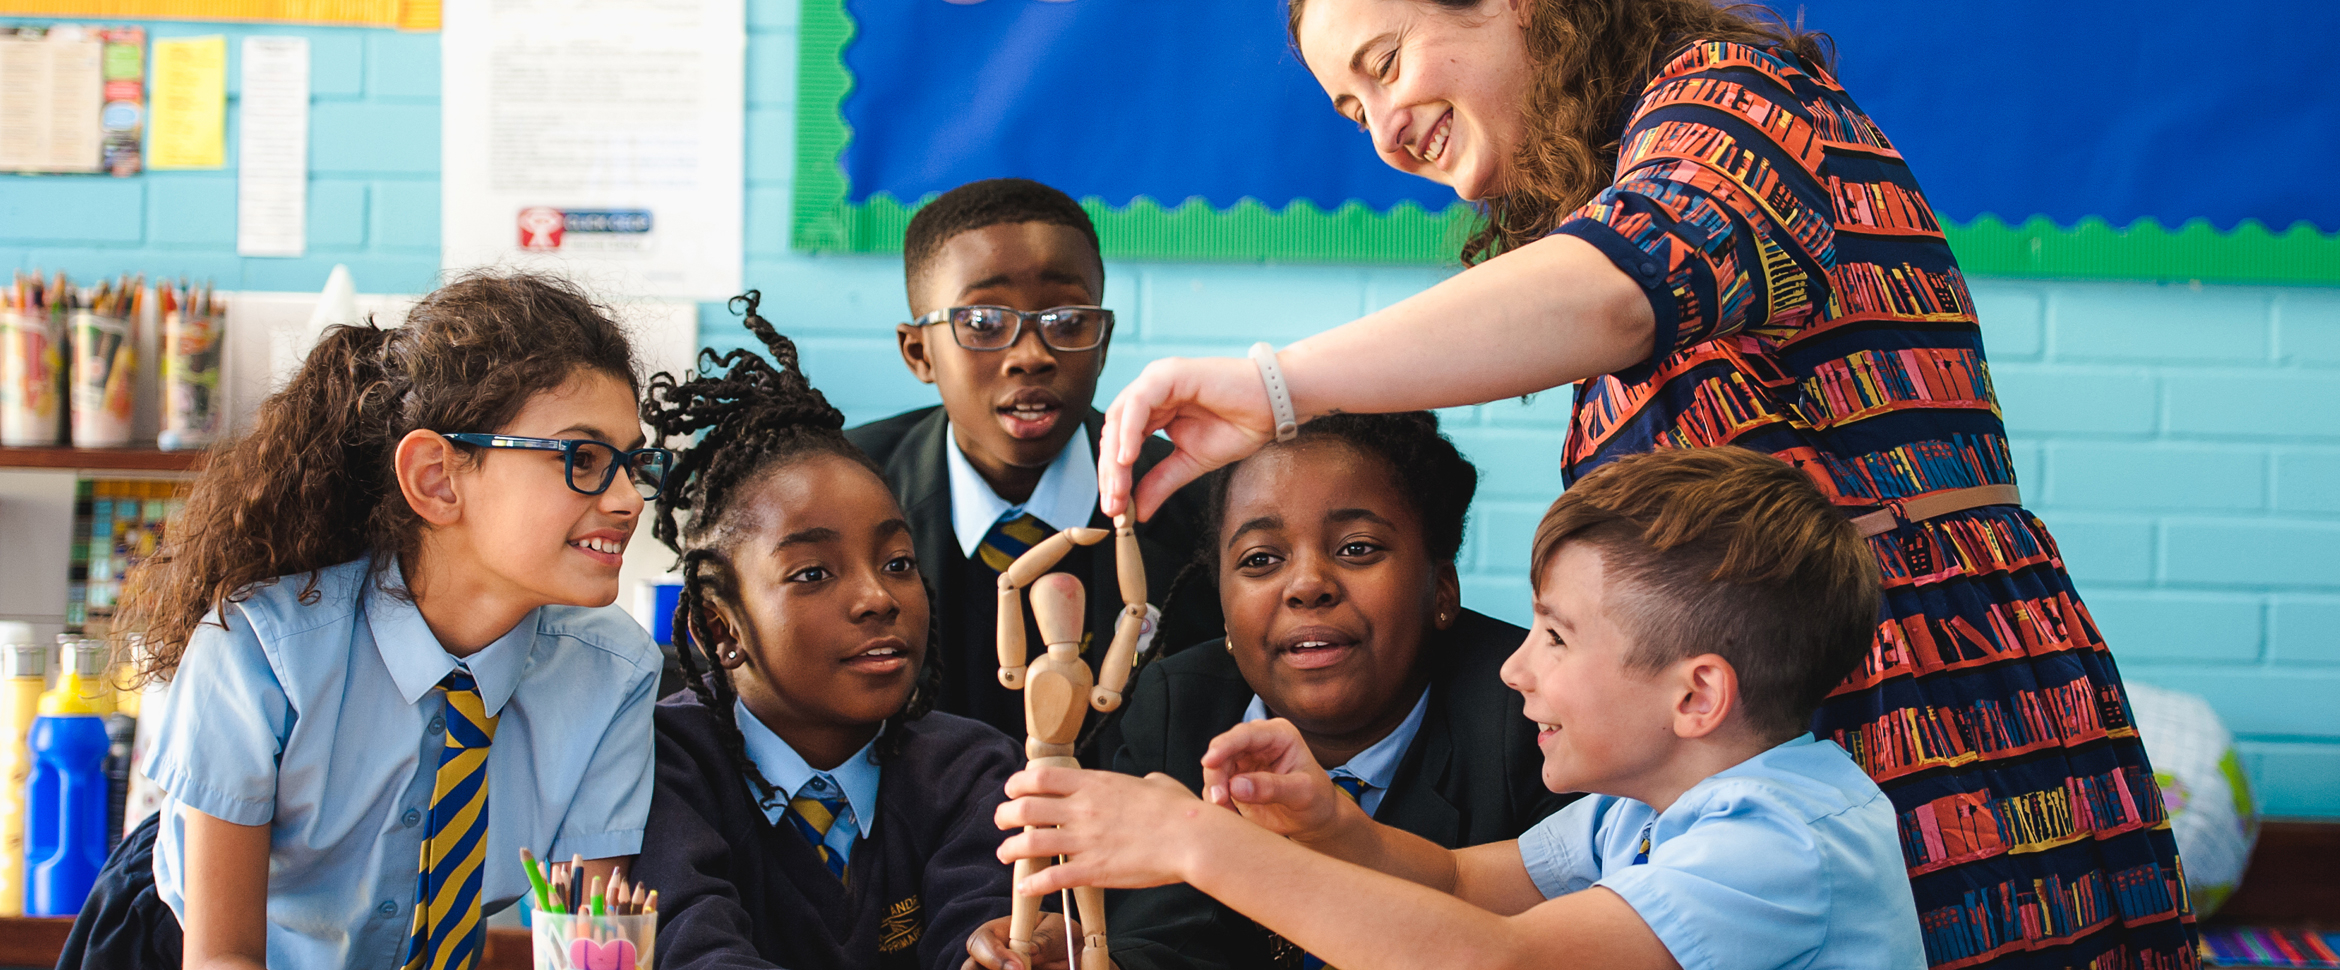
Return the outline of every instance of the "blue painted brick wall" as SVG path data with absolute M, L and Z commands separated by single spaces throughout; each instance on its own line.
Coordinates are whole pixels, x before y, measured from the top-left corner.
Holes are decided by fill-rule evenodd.
M 2025 495 L 2058 536 L 2074 574 L 2130 678 L 2207 695 L 2239 734 L 2266 808 L 2275 814 L 2340 817 L 2340 555 L 2340 297 L 2340 291 L 2281 288 L 1979 280 L 1974 282 Z M 314 290 L 333 262 L 348 262 L 365 291 L 422 291 L 435 276 L 438 245 L 437 38 L 382 31 L 156 23 L 156 36 L 229 35 L 292 32 L 313 38 L 316 62 L 310 256 L 299 260 L 239 259 L 233 255 L 234 172 L 150 174 L 141 178 L 0 178 L 0 262 L 90 274 L 129 270 L 216 275 L 225 286 Z M 788 309 L 773 319 L 804 346 L 808 372 L 856 422 L 936 402 L 899 364 L 889 326 L 906 316 L 898 257 L 791 254 L 785 244 L 793 147 L 795 0 L 749 0 L 745 278 Z M 1124 317 L 1099 394 L 1109 395 L 1157 356 L 1238 353 L 1253 340 L 1288 341 L 1396 301 L 1444 277 L 1447 271 L 1416 267 L 1113 263 L 1106 298 Z M 1554 494 L 1567 394 L 1451 410 L 1447 427 L 1484 474 L 1463 563 L 1467 604 L 1495 615 L 1524 620 L 1528 536 Z M 716 303 L 702 306 L 702 336 L 718 348 L 741 346 L 747 337 Z
M 137 177 L 0 175 L 0 265 L 63 271 L 84 278 L 130 272 L 213 279 L 225 289 L 317 290 L 335 263 L 349 264 L 359 288 L 370 293 L 427 291 L 438 271 L 438 36 L 381 30 L 221 23 L 148 22 L 149 40 L 224 34 L 228 50 L 226 167 L 218 170 L 151 172 Z M 254 35 L 306 37 L 311 45 L 311 136 L 307 252 L 301 258 L 244 258 L 235 254 L 236 172 L 241 40 Z M 53 23 L 35 18 L 4 18 L 9 23 Z

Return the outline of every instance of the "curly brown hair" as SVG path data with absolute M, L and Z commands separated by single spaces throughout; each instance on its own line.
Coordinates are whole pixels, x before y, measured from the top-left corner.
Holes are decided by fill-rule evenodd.
M 1524 32 L 1537 77 L 1527 95 L 1525 137 L 1514 159 L 1515 177 L 1509 190 L 1480 204 L 1482 218 L 1460 250 L 1460 260 L 1467 266 L 1545 236 L 1613 180 L 1621 119 L 1666 57 L 1697 42 L 1725 41 L 1790 51 L 1809 64 L 1833 73 L 1835 53 L 1828 36 L 1783 21 L 1771 9 L 1752 3 L 1718 3 L 1713 0 L 1521 0 L 1531 5 Z M 1488 0 L 1413 0 L 1456 13 L 1476 10 Z M 1288 0 L 1288 32 L 1296 46 L 1305 0 Z
M 471 275 L 459 278 L 417 302 L 402 327 L 384 328 L 372 322 L 328 328 L 287 385 L 261 402 L 252 431 L 214 450 L 159 551 L 127 576 L 117 630 L 144 637 L 132 660 L 138 682 L 171 676 L 199 624 L 267 580 L 307 573 L 300 599 L 315 602 L 317 570 L 379 552 L 411 557 L 419 544 L 421 524 L 396 483 L 392 452 L 410 431 L 492 431 L 508 423 L 535 394 L 557 388 L 579 371 L 607 373 L 639 392 L 633 353 L 625 333 L 603 308 L 571 283 L 543 275 Z M 376 580 L 394 556 L 375 555 Z

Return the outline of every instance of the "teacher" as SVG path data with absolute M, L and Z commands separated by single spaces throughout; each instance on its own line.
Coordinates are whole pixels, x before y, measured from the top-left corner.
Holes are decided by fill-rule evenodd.
M 1142 437 L 1165 430 L 1177 447 L 1133 492 L 1141 517 L 1194 477 L 1251 453 L 1291 422 L 1331 412 L 1385 412 L 1480 403 L 1575 384 L 1576 406 L 1559 462 L 1564 483 L 1623 456 L 1659 448 L 1738 444 L 1802 467 L 1860 526 L 1882 567 L 1886 596 L 1873 652 L 1815 716 L 1814 732 L 1843 746 L 1893 798 L 1932 966 L 2193 968 L 2194 923 L 2161 802 L 2114 664 L 2043 523 L 2022 507 L 1966 281 L 1904 158 L 1835 80 L 1826 39 L 1701 0 L 1290 0 L 1291 36 L 1334 110 L 1358 123 L 1390 166 L 1448 185 L 1486 215 L 1460 254 L 1468 269 L 1390 308 L 1255 358 L 1155 361 L 1108 408 L 1099 481 L 1107 513 L 1122 512 Z

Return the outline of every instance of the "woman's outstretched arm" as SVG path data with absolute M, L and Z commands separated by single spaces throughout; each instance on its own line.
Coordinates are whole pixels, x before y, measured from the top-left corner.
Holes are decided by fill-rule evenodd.
M 1389 412 L 1480 403 L 1525 394 L 1624 369 L 1647 359 L 1655 345 L 1655 315 L 1641 286 L 1594 246 L 1572 236 L 1551 236 L 1487 261 L 1381 311 L 1297 342 L 1278 355 L 1301 420 L 1332 412 Z M 1135 487 L 1139 517 L 1149 517 L 1170 494 L 1208 471 L 1249 455 L 1273 436 L 1268 399 L 1253 363 L 1237 358 L 1156 360 L 1107 409 L 1099 474 L 1103 509 L 1120 514 L 1142 438 L 1165 429 L 1178 449 Z

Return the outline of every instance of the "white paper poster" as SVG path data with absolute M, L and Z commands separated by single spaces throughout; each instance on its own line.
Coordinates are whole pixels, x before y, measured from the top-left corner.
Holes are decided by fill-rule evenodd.
M 442 17 L 442 266 L 454 271 L 486 265 L 562 271 L 602 295 L 712 300 L 733 296 L 741 286 L 745 29 L 743 0 L 447 0 Z
M 241 256 L 298 257 L 305 252 L 306 196 L 310 81 L 310 47 L 306 37 L 251 36 L 242 40 L 239 108 L 237 253 Z

